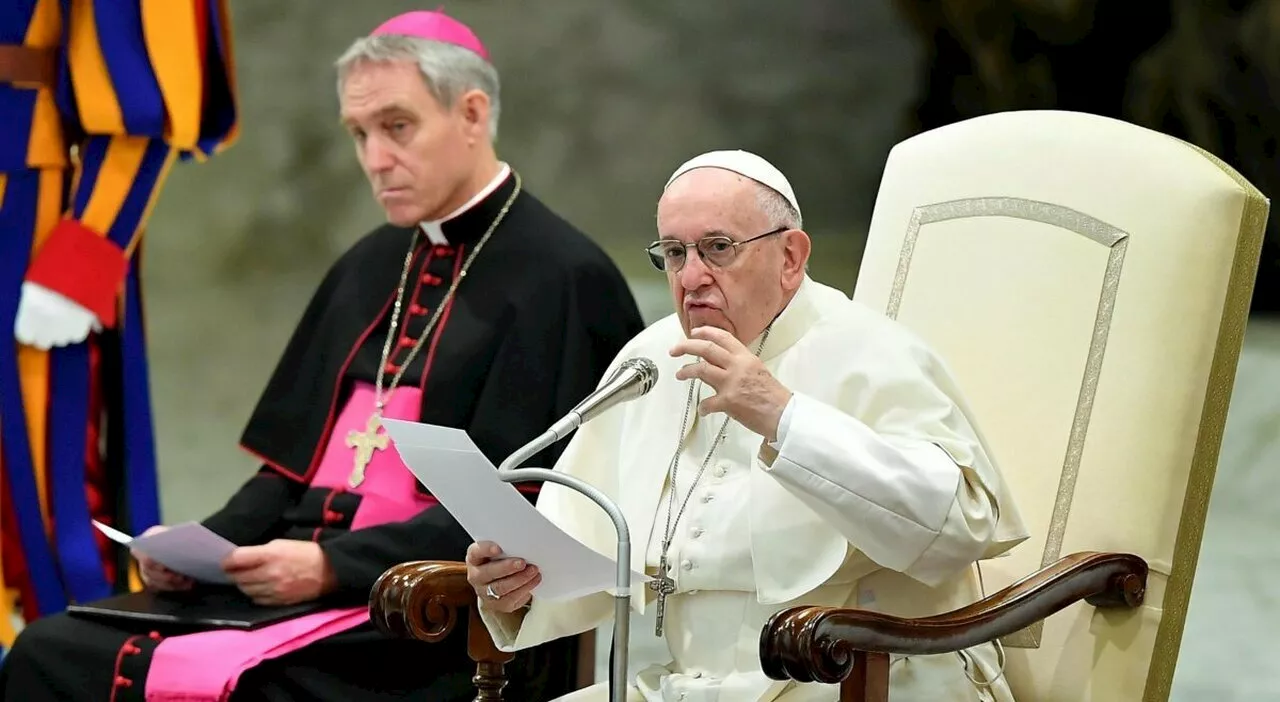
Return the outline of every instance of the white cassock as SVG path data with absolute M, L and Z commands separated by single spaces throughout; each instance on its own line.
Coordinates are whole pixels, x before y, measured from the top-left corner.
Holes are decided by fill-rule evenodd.
M 969 604 L 981 597 L 975 562 L 1004 552 L 1028 537 L 1025 527 L 952 379 L 937 357 L 898 324 L 852 301 L 839 291 L 806 279 L 788 307 L 773 323 L 760 357 L 771 373 L 793 393 L 774 445 L 732 421 L 690 495 L 690 488 L 726 415 L 697 416 L 696 402 L 714 392 L 704 387 L 695 399 L 676 476 L 674 520 L 688 495 L 668 556 L 678 593 L 667 599 L 664 634 L 673 660 L 639 671 L 630 698 L 650 702 L 837 701 L 837 686 L 773 682 L 762 673 L 758 653 L 760 630 L 770 615 L 784 608 L 804 604 L 860 608 L 911 617 L 933 615 Z M 649 394 L 614 408 L 578 430 L 555 468 L 593 483 L 619 504 L 631 530 L 634 570 L 655 574 L 667 525 L 670 491 L 668 468 L 678 444 L 691 381 L 676 381 L 676 371 L 694 358 L 672 358 L 668 352 L 684 335 L 673 315 L 652 325 L 629 343 L 614 362 L 643 355 L 656 363 L 660 378 Z M 892 702 L 1014 699 L 1000 675 L 994 648 L 988 644 L 961 654 L 903 658 L 892 661 L 890 688 Z M 562 603 L 541 600 L 536 598 L 524 616 L 483 614 L 497 645 L 506 652 L 586 631 L 611 621 L 614 598 L 605 592 Z M 602 554 L 616 557 L 616 530 L 596 504 L 560 485 L 545 484 L 537 508 L 562 529 Z M 653 592 L 636 586 L 631 601 L 638 612 L 653 604 Z M 606 700 L 606 685 L 570 695 L 575 700 Z

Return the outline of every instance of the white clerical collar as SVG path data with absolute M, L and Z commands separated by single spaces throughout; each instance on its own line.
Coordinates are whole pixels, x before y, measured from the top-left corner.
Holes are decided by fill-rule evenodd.
M 436 220 L 420 222 L 420 227 L 433 245 L 447 245 L 448 241 L 443 232 L 442 227 L 443 223 L 455 218 L 472 208 L 493 193 L 506 179 L 510 172 L 510 166 L 504 162 L 501 166 L 500 171 L 494 179 L 467 202 L 445 217 Z
M 760 355 L 761 360 L 768 361 L 790 347 L 803 336 L 821 316 L 813 298 L 814 283 L 806 272 L 800 286 L 787 305 L 775 319 L 771 327 L 770 335 Z M 749 347 L 755 348 L 762 337 L 758 336 Z

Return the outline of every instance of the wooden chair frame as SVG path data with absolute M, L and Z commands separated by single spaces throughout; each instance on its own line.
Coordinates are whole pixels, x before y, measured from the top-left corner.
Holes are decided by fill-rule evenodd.
M 1024 579 L 969 606 L 933 617 L 909 619 L 861 610 L 806 606 L 779 611 L 762 628 L 759 651 L 764 672 L 775 680 L 841 684 L 841 702 L 888 702 L 889 655 L 933 655 L 958 651 L 1007 636 L 1082 600 L 1101 608 L 1136 608 L 1143 603 L 1148 569 L 1144 560 L 1131 554 L 1086 552 L 1069 555 Z M 445 639 L 465 617 L 468 628 L 468 654 L 476 664 L 476 702 L 501 702 L 507 681 L 504 667 L 514 656 L 498 650 L 477 611 L 475 593 L 466 579 L 465 563 L 419 560 L 398 565 L 383 573 L 370 593 L 371 620 L 384 634 L 434 643 Z M 580 685 L 588 685 L 594 666 L 593 646 L 584 646 L 579 662 Z

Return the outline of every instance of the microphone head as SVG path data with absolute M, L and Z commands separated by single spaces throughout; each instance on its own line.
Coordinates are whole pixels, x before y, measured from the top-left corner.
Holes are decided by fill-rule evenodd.
M 577 417 L 573 426 L 589 421 L 615 405 L 643 396 L 653 387 L 658 377 L 657 366 L 648 358 L 632 358 L 621 363 L 605 382 L 577 405 L 571 413 Z
M 637 372 L 640 378 L 640 386 L 636 395 L 639 396 L 647 393 L 655 385 L 659 375 L 657 367 L 650 359 L 643 357 L 627 359 L 620 365 L 619 372 L 630 370 Z

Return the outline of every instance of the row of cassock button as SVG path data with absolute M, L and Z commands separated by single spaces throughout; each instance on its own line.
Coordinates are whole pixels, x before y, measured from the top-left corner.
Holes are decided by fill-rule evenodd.
M 717 478 L 723 478 L 728 473 L 724 463 L 718 463 L 713 471 L 713 475 Z M 715 498 L 713 493 L 708 489 L 704 494 L 701 499 L 704 504 L 712 502 Z M 693 526 L 691 529 L 691 533 L 694 539 L 700 538 L 704 531 L 701 527 Z M 682 561 L 681 566 L 685 571 L 690 571 L 693 567 L 692 561 L 686 559 Z M 689 675 L 695 679 L 699 679 L 703 677 L 702 671 L 689 671 Z M 687 699 L 688 693 L 681 691 L 679 699 L 683 700 Z M 689 594 L 696 594 L 698 590 L 692 590 Z
M 712 472 L 716 478 L 724 478 L 729 471 L 725 463 L 718 463 Z M 700 499 L 704 504 L 712 502 L 715 498 L 715 494 L 708 489 Z M 691 526 L 690 532 L 694 539 L 700 538 L 705 531 L 699 526 Z M 693 562 L 688 559 L 683 559 L 680 565 L 684 571 L 691 571 L 694 566 Z M 698 592 L 695 590 L 690 593 Z
M 424 316 L 429 314 L 431 310 L 414 302 L 409 305 L 405 324 L 401 327 L 402 331 L 408 328 L 407 316 Z M 424 273 L 421 277 L 421 282 L 426 285 L 439 286 L 444 282 L 442 277 L 429 273 Z M 406 335 L 402 335 L 399 341 L 399 345 L 402 350 L 416 346 L 417 340 Z M 383 370 L 387 373 L 394 374 L 399 372 L 400 366 L 389 360 Z M 441 254 L 442 247 L 437 247 L 437 255 Z M 445 255 L 452 251 L 444 248 Z

